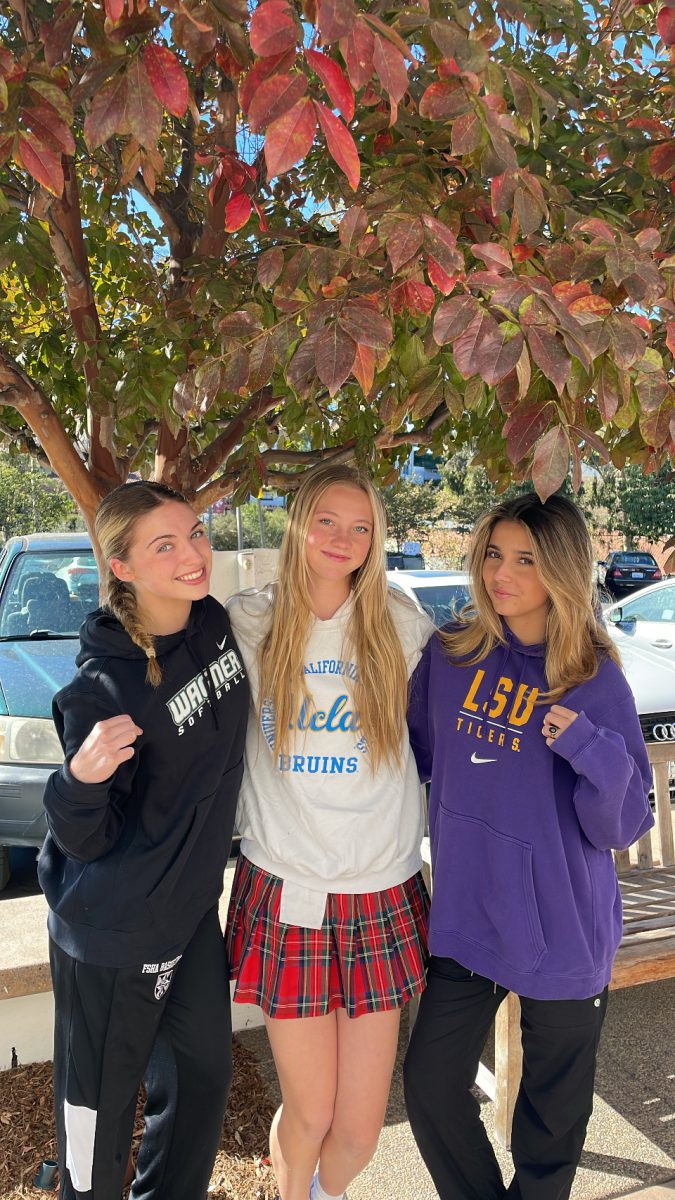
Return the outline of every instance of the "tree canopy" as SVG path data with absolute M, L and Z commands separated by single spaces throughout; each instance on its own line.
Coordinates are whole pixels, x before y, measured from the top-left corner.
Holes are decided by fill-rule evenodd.
M 674 453 L 675 101 L 671 70 L 675 32 L 674 0 L 388 0 L 261 0 L 250 13 L 246 0 L 9 0 L 0 19 L 0 263 L 6 303 L 0 314 L 0 434 L 11 448 L 46 455 L 90 522 L 99 498 L 135 470 L 178 486 L 202 510 L 222 495 L 244 498 L 264 483 L 285 487 L 320 458 L 368 462 L 386 482 L 403 447 L 424 444 L 437 453 L 473 442 L 493 484 L 530 477 L 545 498 L 591 454 L 657 472 Z

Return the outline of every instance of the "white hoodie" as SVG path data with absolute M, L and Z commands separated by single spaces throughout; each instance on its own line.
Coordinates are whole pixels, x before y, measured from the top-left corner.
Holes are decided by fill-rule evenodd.
M 283 922 L 317 929 L 322 924 L 327 892 L 359 893 L 383 890 L 408 880 L 420 867 L 424 817 L 419 778 L 406 731 L 400 766 L 382 765 L 373 776 L 370 770 L 367 749 L 354 708 L 352 681 L 356 678 L 357 666 L 343 650 L 352 604 L 350 599 L 328 620 L 312 619 L 305 652 L 305 676 L 312 703 L 307 711 L 295 714 L 296 731 L 286 756 L 274 754 L 275 726 L 273 709 L 264 706 L 258 718 L 259 694 L 258 648 L 270 625 L 274 593 L 273 586 L 264 591 L 233 596 L 226 607 L 250 678 L 252 708 L 246 741 L 246 762 L 237 813 L 242 852 L 252 863 L 284 880 L 280 915 Z M 389 604 L 411 676 L 434 625 L 407 598 L 390 591 Z

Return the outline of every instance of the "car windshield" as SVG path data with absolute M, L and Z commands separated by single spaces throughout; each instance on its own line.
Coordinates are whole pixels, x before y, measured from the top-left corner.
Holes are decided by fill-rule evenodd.
M 441 626 L 455 619 L 463 605 L 467 604 L 470 598 L 467 586 L 463 584 L 437 584 L 439 585 L 413 588 L 416 597 L 424 609 L 437 626 Z
M 624 620 L 648 621 L 653 622 L 675 622 L 675 587 L 668 586 L 654 592 L 650 595 L 641 595 L 630 601 L 624 602 L 621 606 L 621 613 Z
M 37 631 L 76 635 L 85 616 L 99 605 L 98 573 L 93 552 L 53 551 L 42 551 L 17 554 L 0 597 L 0 638 L 26 637 Z

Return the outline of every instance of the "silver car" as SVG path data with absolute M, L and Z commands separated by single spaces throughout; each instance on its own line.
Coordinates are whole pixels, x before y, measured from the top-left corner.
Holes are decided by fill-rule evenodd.
M 605 607 L 603 614 L 608 631 L 618 647 L 628 680 L 635 696 L 644 736 L 647 742 L 673 743 L 673 758 L 675 762 L 675 577 L 647 587 L 627 598 Z

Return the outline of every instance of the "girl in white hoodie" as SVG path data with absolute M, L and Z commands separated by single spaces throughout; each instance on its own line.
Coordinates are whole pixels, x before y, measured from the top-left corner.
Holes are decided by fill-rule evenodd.
M 254 714 L 249 722 L 245 773 L 237 816 L 242 852 L 232 892 L 227 938 L 236 1001 L 262 1005 L 284 1100 L 272 1124 L 269 1146 L 282 1200 L 343 1200 L 346 1187 L 371 1158 L 382 1126 L 396 1050 L 401 1007 L 424 987 L 426 894 L 419 872 L 423 816 L 419 782 L 404 723 L 408 680 L 433 626 L 411 603 L 387 588 L 384 549 L 387 518 L 370 480 L 348 467 L 320 467 L 303 479 L 293 504 L 281 554 L 278 584 L 263 592 L 233 597 L 228 611 L 249 672 Z

